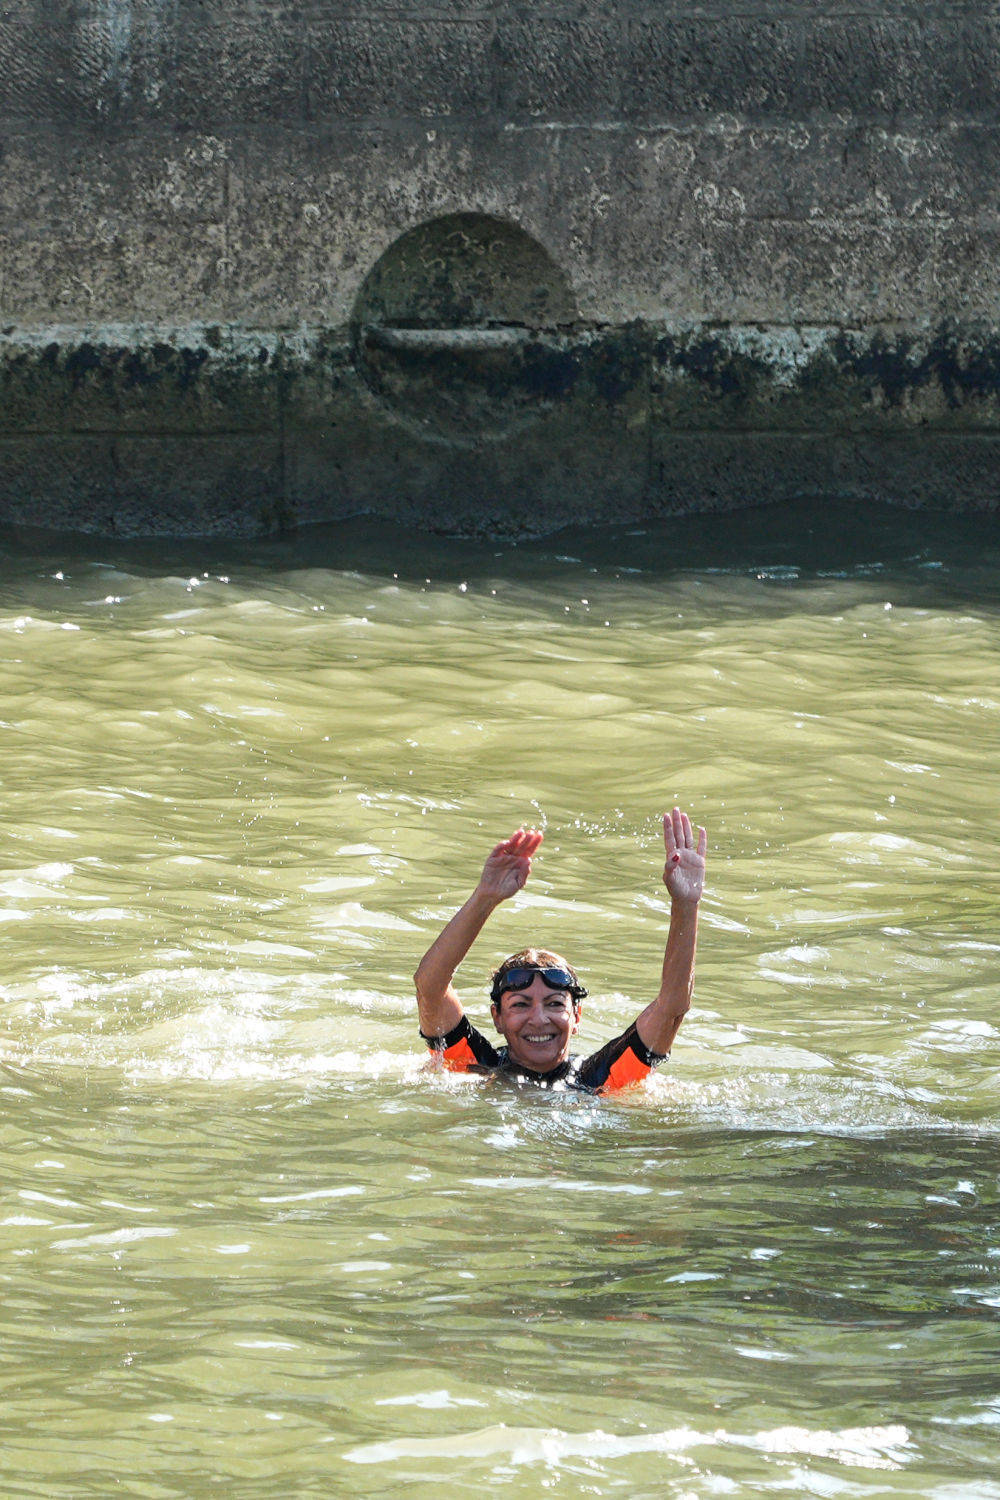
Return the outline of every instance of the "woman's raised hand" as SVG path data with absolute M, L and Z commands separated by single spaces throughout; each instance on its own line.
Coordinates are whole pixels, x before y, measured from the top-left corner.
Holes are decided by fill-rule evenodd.
M 666 858 L 663 880 L 671 897 L 675 901 L 694 903 L 699 901 L 703 892 L 706 863 L 707 837 L 705 828 L 699 828 L 696 845 L 690 818 L 677 807 L 663 817 L 663 824 Z
M 509 838 L 497 844 L 487 858 L 480 881 L 480 890 L 501 900 L 511 897 L 524 886 L 531 869 L 531 860 L 543 840 L 543 832 L 531 829 L 519 829 Z

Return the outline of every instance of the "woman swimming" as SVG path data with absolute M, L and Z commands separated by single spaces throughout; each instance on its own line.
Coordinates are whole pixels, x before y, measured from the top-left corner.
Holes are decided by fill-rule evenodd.
M 707 843 L 705 828 L 698 828 L 696 841 L 689 816 L 676 808 L 662 818 L 666 856 L 663 879 L 671 898 L 671 914 L 658 994 L 623 1034 L 586 1058 L 571 1056 L 570 1043 L 579 1026 L 581 1003 L 587 992 L 572 965 L 552 951 L 530 947 L 504 960 L 492 976 L 491 1016 L 506 1044 L 498 1049 L 470 1023 L 453 985 L 454 974 L 495 908 L 524 887 L 544 835 L 539 830 L 521 829 L 492 849 L 474 893 L 442 931 L 421 960 L 415 976 L 421 1035 L 447 1068 L 458 1071 L 500 1072 L 545 1086 L 577 1087 L 604 1094 L 642 1081 L 669 1052 L 692 996 L 697 938 L 698 906 L 703 892 Z

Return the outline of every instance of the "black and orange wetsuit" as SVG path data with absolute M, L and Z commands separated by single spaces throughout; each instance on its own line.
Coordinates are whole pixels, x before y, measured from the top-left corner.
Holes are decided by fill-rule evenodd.
M 460 1022 L 445 1036 L 429 1037 L 421 1033 L 430 1050 L 441 1055 L 444 1066 L 452 1071 L 482 1074 L 504 1074 L 517 1081 L 531 1082 L 541 1086 L 580 1090 L 598 1094 L 611 1093 L 643 1081 L 665 1057 L 649 1050 L 639 1038 L 635 1022 L 621 1035 L 585 1058 L 570 1058 L 548 1073 L 537 1073 L 510 1060 L 508 1047 L 497 1048 L 463 1016 Z

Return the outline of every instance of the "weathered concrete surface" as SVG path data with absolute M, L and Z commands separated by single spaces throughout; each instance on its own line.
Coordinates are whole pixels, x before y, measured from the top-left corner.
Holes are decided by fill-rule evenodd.
M 1000 494 L 1000 7 L 986 0 L 841 1 L 538 0 L 530 7 L 491 0 L 231 1 L 11 0 L 0 7 L 0 512 L 10 520 L 127 533 L 271 530 L 370 510 L 457 529 L 536 529 L 568 521 L 742 505 L 813 493 L 947 507 L 997 508 Z

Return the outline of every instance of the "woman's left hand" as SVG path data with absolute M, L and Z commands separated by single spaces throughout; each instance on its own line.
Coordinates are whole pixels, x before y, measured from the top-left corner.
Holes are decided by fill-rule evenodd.
M 706 863 L 707 837 L 705 828 L 699 828 L 696 845 L 690 817 L 675 806 L 671 813 L 663 815 L 663 824 L 666 859 L 663 880 L 673 901 L 695 904 L 700 900 L 703 891 Z

